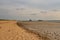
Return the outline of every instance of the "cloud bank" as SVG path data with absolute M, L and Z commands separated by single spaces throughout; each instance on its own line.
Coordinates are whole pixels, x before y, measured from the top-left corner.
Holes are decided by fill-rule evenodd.
M 40 19 L 45 20 L 60 20 L 60 9 L 59 11 L 60 7 L 60 0 L 0 0 L 0 19 L 15 19 L 26 20 L 31 19 L 36 20 Z M 53 10 L 54 9 L 56 10 Z

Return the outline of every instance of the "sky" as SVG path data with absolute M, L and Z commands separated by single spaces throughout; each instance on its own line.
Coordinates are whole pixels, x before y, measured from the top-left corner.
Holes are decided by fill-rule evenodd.
M 40 20 L 38 19 L 45 20 L 60 20 L 60 0 L 0 0 L 0 19 L 9 19 L 22 20 L 30 20 L 28 19 L 36 20 Z

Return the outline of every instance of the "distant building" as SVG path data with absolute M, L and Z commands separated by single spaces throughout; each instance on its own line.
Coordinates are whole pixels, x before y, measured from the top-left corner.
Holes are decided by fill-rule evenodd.
M 37 20 L 40 21 L 44 21 L 42 20 Z
M 30 18 L 29 21 L 32 21 Z

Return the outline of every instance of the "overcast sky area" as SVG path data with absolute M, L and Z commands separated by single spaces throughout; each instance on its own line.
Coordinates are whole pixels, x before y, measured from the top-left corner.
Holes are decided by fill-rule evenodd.
M 38 19 L 45 20 L 60 20 L 60 0 L 0 0 L 0 19 L 10 19 L 23 20 L 30 20 L 28 19 L 36 20 L 40 20 Z

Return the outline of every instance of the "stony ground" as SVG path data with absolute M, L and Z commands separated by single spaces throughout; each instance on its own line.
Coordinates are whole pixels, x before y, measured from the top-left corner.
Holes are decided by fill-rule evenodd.
M 42 40 L 38 37 L 39 36 L 33 33 L 29 32 L 26 30 L 20 27 L 16 24 L 16 21 L 0 21 L 0 40 Z

